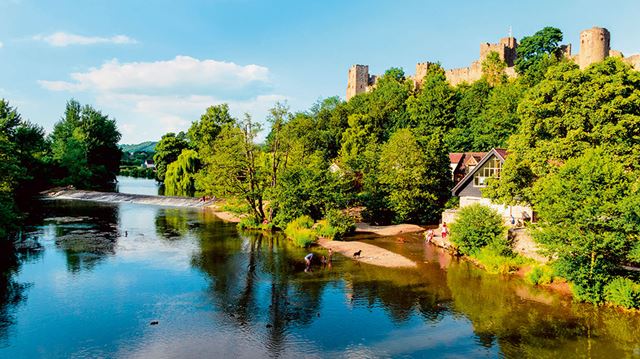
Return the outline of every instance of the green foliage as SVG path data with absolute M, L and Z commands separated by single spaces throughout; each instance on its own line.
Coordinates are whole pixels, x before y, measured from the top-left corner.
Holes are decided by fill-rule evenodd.
M 244 214 L 249 213 L 250 209 L 245 201 L 242 199 L 234 197 L 230 197 L 225 199 L 223 204 L 221 207 L 222 211 L 230 212 L 236 214 Z
M 294 243 L 300 247 L 307 247 L 317 239 L 316 233 L 313 228 L 314 222 L 312 218 L 308 216 L 301 216 L 296 219 L 287 225 L 284 231 L 286 236 L 294 241 Z
M 478 261 L 486 271 L 492 274 L 505 274 L 512 273 L 518 270 L 520 266 L 527 264 L 532 261 L 523 257 L 515 255 L 511 253 L 507 253 L 491 245 L 488 245 L 472 253 L 471 257 Z
M 71 184 L 81 188 L 99 188 L 107 186 L 118 175 L 121 152 L 117 144 L 122 136 L 117 129 L 116 122 L 89 105 L 82 106 L 76 100 L 70 100 L 67 104 L 64 116 L 54 127 L 51 137 L 53 159 L 62 170 L 61 177 L 58 181 L 59 184 Z
M 507 65 L 504 61 L 501 60 L 498 53 L 492 50 L 486 57 L 482 64 L 482 70 L 483 76 L 486 80 L 489 85 L 494 86 L 502 84 L 507 81 L 507 76 L 505 72 Z
M 136 178 L 140 178 L 155 179 L 155 173 L 152 168 L 147 168 L 140 166 L 129 166 L 125 167 L 120 167 L 120 175 L 132 177 Z
M 527 273 L 525 278 L 530 284 L 535 285 L 546 285 L 552 283 L 554 280 L 556 275 L 555 271 L 551 266 L 545 265 L 536 265 Z
M 208 107 L 205 112 L 201 117 L 199 121 L 194 121 L 189 129 L 187 133 L 187 137 L 192 148 L 195 149 L 200 157 L 204 158 L 212 154 L 212 144 L 224 126 L 233 124 L 237 121 L 229 114 L 229 108 L 227 104 L 223 104 Z
M 615 57 L 607 59 L 582 71 L 574 64 L 562 63 L 549 69 L 544 80 L 526 93 L 518 108 L 521 125 L 518 132 L 509 139 L 509 155 L 503 166 L 500 181 L 494 181 L 484 193 L 504 203 L 532 202 L 532 188 L 536 180 L 557 171 L 568 159 L 578 157 L 588 149 L 602 146 L 610 158 L 631 168 L 637 168 L 640 149 L 637 139 L 640 134 L 640 72 L 635 71 Z
M 147 141 L 137 144 L 120 144 L 119 147 L 121 151 L 127 153 L 143 152 L 151 154 L 155 153 L 155 148 L 158 143 L 157 141 Z
M 185 134 L 181 132 L 177 135 L 174 133 L 168 133 L 162 136 L 161 140 L 158 143 L 155 148 L 155 153 L 153 157 L 156 168 L 156 178 L 158 182 L 164 182 L 168 165 L 177 160 L 178 156 L 183 152 L 181 151 L 189 146 L 185 138 Z
M 559 52 L 559 44 L 563 38 L 563 34 L 559 29 L 551 27 L 546 27 L 531 36 L 524 36 L 516 49 L 517 57 L 515 64 L 515 70 L 522 76 L 520 81 L 532 85 L 538 83 L 544 76 L 548 68 L 557 63 L 561 55 Z
M 393 221 L 398 223 L 402 222 L 427 223 L 437 220 L 444 205 L 449 197 L 450 173 L 448 157 L 442 146 L 442 142 L 437 138 L 418 138 L 408 129 L 402 129 L 393 134 L 389 141 L 381 147 L 377 178 L 383 191 L 386 195 L 386 202 L 393 213 Z
M 488 207 L 478 204 L 473 204 L 460 209 L 455 222 L 450 225 L 451 234 L 450 240 L 462 254 L 469 255 L 478 254 L 482 248 L 489 246 L 498 254 L 510 254 L 510 244 L 507 239 L 505 226 L 501 217 L 496 211 Z
M 353 219 L 349 216 L 341 211 L 336 209 L 327 211 L 324 221 L 320 221 L 316 229 L 318 235 L 335 240 L 342 240 L 345 236 L 354 232 L 356 227 Z
M 546 176 L 538 181 L 534 189 L 534 203 L 542 220 L 539 230 L 533 233 L 536 240 L 545 246 L 551 256 L 557 258 L 559 273 L 575 284 L 575 291 L 579 299 L 594 302 L 602 301 L 604 284 L 610 280 L 618 265 L 625 261 L 632 247 L 638 240 L 640 233 L 640 197 L 637 172 L 629 172 L 622 163 L 611 158 L 608 154 L 610 150 L 599 148 L 595 150 L 587 150 L 582 156 L 570 159 L 554 174 Z
M 455 124 L 455 119 L 456 93 L 447 80 L 443 69 L 439 65 L 429 66 L 426 75 L 422 83 L 422 87 L 419 93 L 408 98 L 406 102 L 407 110 L 409 117 L 408 127 L 418 128 L 420 134 L 424 135 L 432 133 L 438 133 L 443 135 L 453 128 Z
M 194 196 L 196 191 L 195 182 L 195 178 L 196 174 L 200 168 L 200 160 L 195 150 L 184 149 L 175 162 L 170 163 L 167 169 L 164 182 L 165 190 L 165 195 L 174 196 Z
M 334 207 L 343 208 L 347 203 L 347 184 L 340 175 L 329 170 L 329 164 L 324 161 L 320 153 L 316 153 L 298 163 L 291 164 L 280 176 L 278 184 L 273 193 L 275 215 L 273 221 L 277 226 L 282 227 L 294 219 L 303 215 L 307 215 L 314 219 L 320 219 L 327 210 Z
M 268 170 L 265 168 L 263 159 L 264 155 L 254 141 L 261 128 L 259 124 L 252 121 L 248 113 L 242 122 L 231 125 L 225 125 L 213 143 L 211 156 L 202 159 L 204 168 L 196 174 L 196 186 L 197 190 L 207 195 L 213 195 L 223 198 L 231 196 L 243 198 L 249 206 L 251 215 L 261 222 L 265 217 L 263 202 L 265 190 L 269 182 Z
M 637 283 L 627 278 L 619 278 L 614 279 L 604 287 L 605 298 L 607 302 L 630 309 L 640 309 L 640 283 Z

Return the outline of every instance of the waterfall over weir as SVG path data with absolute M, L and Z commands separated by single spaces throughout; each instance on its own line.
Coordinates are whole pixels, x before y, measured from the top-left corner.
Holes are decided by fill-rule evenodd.
M 103 192 L 68 189 L 54 189 L 42 193 L 45 199 L 65 199 L 82 200 L 115 203 L 131 203 L 155 205 L 162 206 L 185 207 L 206 207 L 214 203 L 215 200 L 202 201 L 200 198 L 171 196 L 162 196 L 131 194 L 112 192 Z

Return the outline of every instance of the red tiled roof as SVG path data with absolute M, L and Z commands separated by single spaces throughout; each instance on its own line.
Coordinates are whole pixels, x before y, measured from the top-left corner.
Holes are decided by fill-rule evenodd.
M 459 163 L 462 158 L 464 155 L 464 153 L 449 153 L 450 163 L 455 163 L 455 164 Z
M 506 149 L 496 148 L 495 147 L 495 151 L 505 160 L 508 154 L 508 153 Z

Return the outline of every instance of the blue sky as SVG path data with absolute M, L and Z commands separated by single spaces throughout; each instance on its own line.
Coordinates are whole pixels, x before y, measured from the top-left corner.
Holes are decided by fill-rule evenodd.
M 156 140 L 165 132 L 184 130 L 210 105 L 227 102 L 236 116 L 249 111 L 257 121 L 263 121 L 267 110 L 277 101 L 286 100 L 294 111 L 308 109 L 317 99 L 337 95 L 344 97 L 348 67 L 354 63 L 369 64 L 371 73 L 379 73 L 392 66 L 403 67 L 408 74 L 413 74 L 416 61 L 439 61 L 447 68 L 466 66 L 478 58 L 479 42 L 494 42 L 507 35 L 510 25 L 516 38 L 531 34 L 545 26 L 559 26 L 577 53 L 579 31 L 594 26 L 603 26 L 611 31 L 611 46 L 627 55 L 640 52 L 639 32 L 637 25 L 640 1 L 491 1 L 301 1 L 254 1 L 250 0 L 190 1 L 95 1 L 56 1 L 0 0 L 0 97 L 8 99 L 26 118 L 43 126 L 49 131 L 62 115 L 66 101 L 72 97 L 96 107 L 117 119 L 125 143 Z

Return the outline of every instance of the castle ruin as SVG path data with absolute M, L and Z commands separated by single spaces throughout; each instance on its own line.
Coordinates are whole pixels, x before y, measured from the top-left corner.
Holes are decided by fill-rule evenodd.
M 577 63 L 581 69 L 587 68 L 590 64 L 601 61 L 610 56 L 618 57 L 630 65 L 636 70 L 640 71 L 640 54 L 626 57 L 619 51 L 610 49 L 610 32 L 604 28 L 595 27 L 582 31 L 580 35 L 580 47 L 579 54 L 571 56 L 571 44 L 563 45 L 559 48 L 563 55 Z M 491 52 L 496 52 L 501 60 L 505 62 L 507 66 L 505 70 L 506 75 L 511 78 L 517 75 L 515 71 L 516 51 L 518 43 L 515 37 L 504 37 L 497 43 L 480 43 L 480 55 L 478 60 L 471 63 L 468 67 L 445 70 L 446 79 L 453 86 L 466 82 L 471 83 L 482 78 L 482 63 Z M 378 76 L 369 74 L 368 65 L 355 65 L 350 68 L 346 96 L 347 100 L 358 94 L 370 91 L 374 87 Z M 419 88 L 430 66 L 436 64 L 432 62 L 421 62 L 416 64 L 415 76 L 409 78 L 413 80 L 415 86 Z

